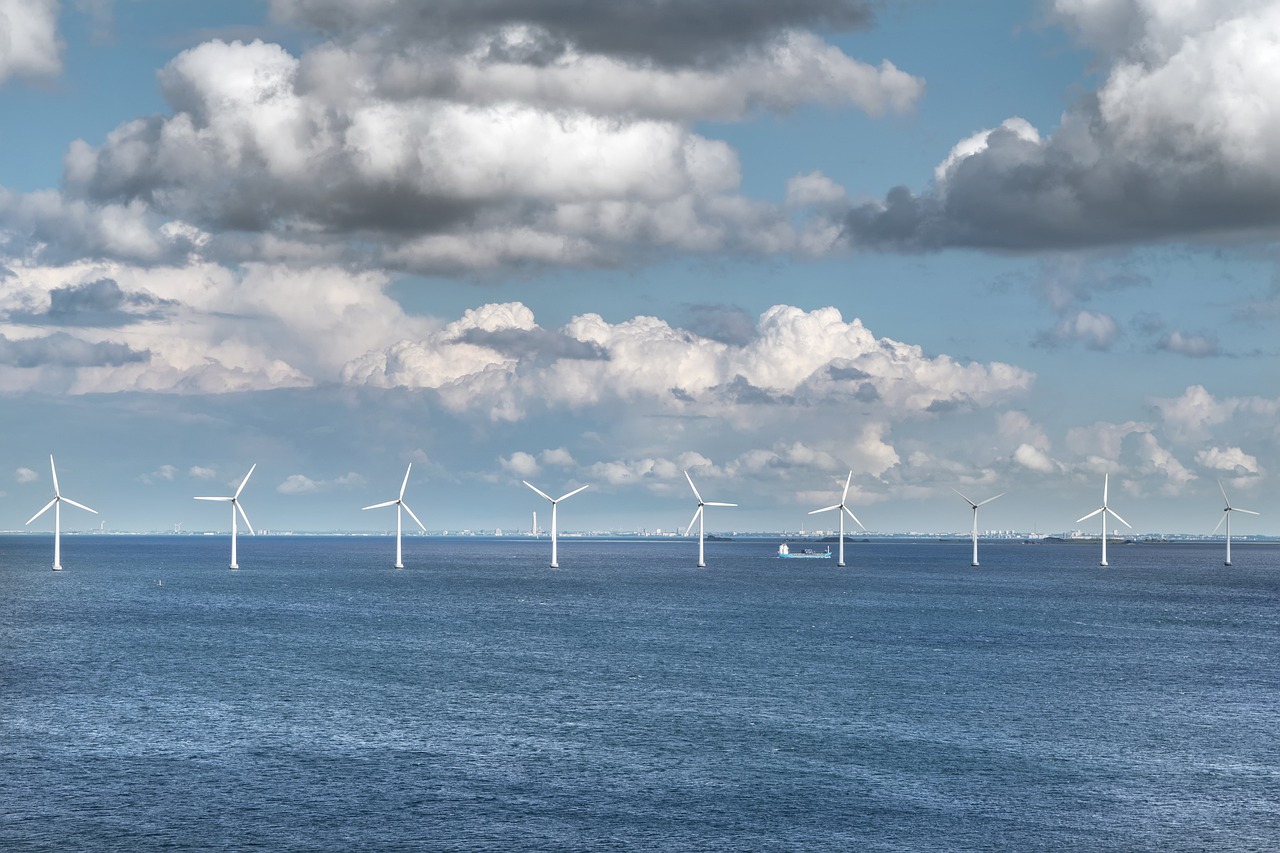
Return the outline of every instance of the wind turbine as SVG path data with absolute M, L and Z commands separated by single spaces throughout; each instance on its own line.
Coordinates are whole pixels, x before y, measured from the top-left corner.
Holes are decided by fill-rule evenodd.
M 1214 530 L 1215 535 L 1225 520 L 1226 526 L 1226 556 L 1224 565 L 1228 567 L 1232 565 L 1231 557 L 1230 514 L 1233 512 L 1241 512 L 1252 515 L 1258 515 L 1260 513 L 1237 507 L 1234 507 L 1230 504 L 1220 479 L 1219 478 L 1218 483 L 1223 497 L 1225 506 L 1223 516 Z
M 253 472 L 256 468 L 255 462 L 232 497 L 196 497 L 195 500 L 230 502 L 232 506 L 231 547 L 231 559 L 229 568 L 236 571 L 239 567 L 237 561 L 237 510 L 245 522 L 251 534 L 256 535 L 238 499 Z
M 1106 555 L 1107 533 L 1106 517 L 1109 513 L 1122 523 L 1131 528 L 1132 526 L 1108 506 L 1108 481 L 1109 475 L 1104 474 L 1104 493 L 1102 506 L 1077 520 L 1077 524 L 1098 514 L 1102 515 L 1102 553 L 1100 566 L 1104 567 L 1108 566 Z
M 393 568 L 403 569 L 402 554 L 402 510 L 408 512 L 425 534 L 426 528 L 403 500 L 409 477 L 412 463 L 409 463 L 398 498 L 393 500 L 364 507 L 363 510 L 375 509 L 395 505 L 397 510 L 396 560 Z
M 61 503 L 64 502 L 97 515 L 97 511 L 61 495 L 53 456 L 51 454 L 50 459 L 52 477 L 54 488 L 54 498 L 30 519 L 25 523 L 29 525 L 52 507 L 55 513 L 53 571 L 61 571 L 62 567 L 60 563 L 60 515 Z
M 550 568 L 559 568 L 557 556 L 557 504 L 586 489 L 589 485 L 584 485 L 558 498 L 553 498 L 526 481 L 522 481 L 529 488 L 550 502 L 552 507 L 551 526 L 551 538 L 552 552 Z
M 976 567 L 979 566 L 978 553 L 978 526 L 977 522 L 978 508 L 997 499 L 1006 493 L 1001 493 L 995 496 L 980 502 L 976 503 L 971 500 L 954 488 L 952 489 L 965 500 L 973 509 L 972 541 L 973 549 L 972 566 Z
M 810 515 L 834 510 L 838 511 L 840 523 L 839 527 L 840 533 L 838 555 L 838 567 L 845 567 L 844 550 L 844 519 L 845 513 L 865 531 L 865 527 L 847 507 L 845 503 L 850 485 L 852 473 L 850 469 L 841 498 L 838 504 L 811 511 Z
M 704 506 L 737 507 L 736 503 L 714 502 L 707 502 L 702 499 L 686 469 L 685 475 L 697 500 L 697 509 L 686 530 L 685 536 L 690 534 L 694 521 L 699 523 L 699 552 L 698 567 L 705 567 L 704 549 L 705 519 Z

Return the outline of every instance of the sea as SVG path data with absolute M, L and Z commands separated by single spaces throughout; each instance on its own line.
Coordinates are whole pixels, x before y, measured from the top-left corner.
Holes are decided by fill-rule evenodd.
M 832 560 L 778 560 L 773 540 L 708 541 L 706 568 L 696 568 L 696 541 L 563 539 L 552 570 L 547 539 L 407 537 L 403 570 L 393 569 L 393 537 L 241 537 L 238 571 L 229 571 L 227 536 L 63 536 L 63 572 L 51 572 L 51 537 L 0 536 L 0 851 L 1280 851 L 1280 546 L 1235 544 L 1229 569 L 1218 544 L 1112 544 L 1107 569 L 1098 565 L 1097 545 L 982 543 L 980 568 L 971 567 L 968 542 L 849 542 L 843 570 Z

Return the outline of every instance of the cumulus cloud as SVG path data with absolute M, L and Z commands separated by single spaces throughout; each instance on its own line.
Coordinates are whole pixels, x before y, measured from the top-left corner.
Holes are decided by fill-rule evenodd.
M 1280 6 L 1261 0 L 1226 0 L 1220 3 L 1161 3 L 1154 0 L 1056 0 L 1050 16 L 1076 34 L 1107 70 L 1101 87 L 1074 102 L 1048 137 L 1017 116 L 958 143 L 936 170 L 932 187 L 920 193 L 898 186 L 880 200 L 852 207 L 846 218 L 846 234 L 853 244 L 876 248 L 914 251 L 959 246 L 1012 250 L 1108 245 L 1269 230 L 1280 224 L 1280 107 L 1272 94 L 1280 85 L 1280 69 L 1271 61 L 1280 31 Z
M 1238 447 L 1229 447 L 1221 448 L 1214 446 L 1199 452 L 1196 456 L 1196 462 L 1204 467 L 1238 475 L 1249 475 L 1256 476 L 1262 472 L 1257 458 Z
M 157 482 L 168 481 L 173 481 L 178 473 L 178 469 L 174 465 L 164 464 L 154 471 L 140 475 L 137 479 L 144 484 L 153 484 Z
M 15 481 L 20 484 L 25 484 L 37 481 L 40 477 L 34 470 L 24 467 L 20 467 L 15 470 Z
M 962 364 L 946 356 L 928 356 L 918 347 L 874 336 L 857 320 L 845 322 L 835 307 L 809 311 L 778 305 L 762 314 L 750 339 L 738 345 L 701 337 L 649 316 L 613 324 L 592 313 L 574 317 L 558 334 L 591 348 L 592 358 L 563 357 L 562 338 L 528 334 L 524 341 L 554 340 L 553 353 L 544 357 L 476 344 L 508 329 L 531 334 L 538 328 L 530 310 L 518 302 L 474 309 L 423 341 L 404 341 L 354 360 L 343 369 L 344 381 L 354 384 L 435 389 L 447 407 L 458 412 L 483 406 L 492 420 L 519 420 L 534 406 L 588 407 L 608 401 L 644 401 L 665 410 L 683 411 L 692 406 L 715 410 L 781 403 L 810 406 L 850 400 L 870 401 L 900 415 L 925 416 L 942 408 L 982 406 L 1027 390 L 1033 374 L 1008 364 Z
M 1018 446 L 1014 452 L 1013 457 L 1014 462 L 1020 466 L 1035 472 L 1047 474 L 1057 472 L 1061 466 L 1044 451 L 1027 443 L 1023 443 Z
M 796 4 L 741 2 L 730 14 L 718 4 L 627 3 L 316 3 L 276 2 L 275 15 L 332 37 L 299 55 L 270 43 L 211 40 L 180 53 L 157 76 L 170 112 L 125 122 L 97 145 L 77 140 L 65 155 L 63 190 L 21 193 L 0 189 L 0 240 L 36 248 L 43 263 L 64 263 L 86 255 L 145 264 L 178 264 L 193 256 L 225 262 L 355 263 L 414 272 L 453 273 L 532 265 L 613 264 L 660 250 L 818 254 L 840 242 L 833 215 L 793 216 L 795 204 L 831 209 L 839 189 L 817 173 L 793 181 L 787 207 L 742 198 L 737 153 L 727 144 L 693 131 L 695 121 L 746 119 L 761 111 L 789 111 L 810 102 L 858 108 L 872 115 L 910 110 L 923 93 L 923 81 L 884 61 L 875 66 L 856 60 L 817 34 L 869 22 L 866 4 L 849 0 L 805 0 Z M 52 4 L 6 0 L 21 6 L 52 8 Z
M 523 478 L 533 476 L 539 473 L 541 469 L 535 456 L 523 451 L 515 451 L 510 456 L 502 458 L 499 461 L 503 469 L 515 476 Z
M 61 42 L 57 33 L 58 0 L 0 0 L 0 85 L 12 77 L 45 77 L 57 74 L 61 69 Z

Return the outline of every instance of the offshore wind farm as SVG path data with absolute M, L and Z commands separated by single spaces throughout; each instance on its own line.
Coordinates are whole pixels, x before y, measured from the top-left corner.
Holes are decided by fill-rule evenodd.
M 1280 321 L 1280 14 L 1269 0 L 1004 0 L 1000 2 L 421 0 L 0 0 L 0 846 L 0 850 L 383 850 L 1226 851 L 1278 849 L 1280 528 L 1277 325 Z

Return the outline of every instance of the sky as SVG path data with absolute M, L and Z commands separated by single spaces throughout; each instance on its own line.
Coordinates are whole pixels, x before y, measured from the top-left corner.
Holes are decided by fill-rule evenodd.
M 52 496 L 51 453 L 64 494 L 100 512 L 65 511 L 64 530 L 228 530 L 224 509 L 191 498 L 231 493 L 256 463 L 241 500 L 255 526 L 271 530 L 386 530 L 395 513 L 360 509 L 395 497 L 410 464 L 406 500 L 429 529 L 526 529 L 550 509 L 522 480 L 554 496 L 591 485 L 560 508 L 562 530 L 683 530 L 696 506 L 685 470 L 707 500 L 740 504 L 707 512 L 710 531 L 822 529 L 836 520 L 807 512 L 837 502 L 849 476 L 848 505 L 870 531 L 966 531 L 971 499 L 1007 495 L 982 509 L 981 528 L 1061 533 L 1100 504 L 1106 474 L 1112 507 L 1138 532 L 1209 533 L 1223 516 L 1219 481 L 1235 504 L 1262 514 L 1233 520 L 1234 533 L 1280 534 L 1277 327 L 1280 323 L 1280 4 L 1255 0 L 995 0 L 979 4 L 894 0 L 523 0 L 234 0 L 210 5 L 144 0 L 0 0 L 0 529 L 17 529 Z

